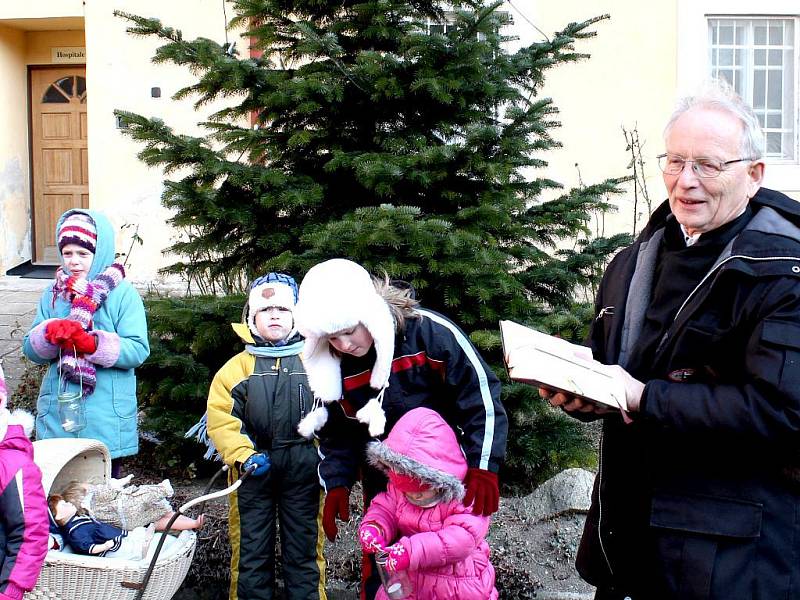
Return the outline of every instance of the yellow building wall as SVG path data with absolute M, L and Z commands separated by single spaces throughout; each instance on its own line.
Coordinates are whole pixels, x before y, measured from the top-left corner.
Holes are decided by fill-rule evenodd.
M 173 243 L 178 233 L 165 223 L 171 214 L 160 203 L 164 176 L 160 169 L 146 167 L 136 156 L 143 146 L 129 139 L 117 128 L 113 110 L 118 109 L 161 118 L 178 133 L 198 136 L 204 133 L 197 124 L 222 106 L 218 104 L 207 105 L 197 112 L 192 109 L 192 100 L 173 101 L 170 97 L 181 88 L 196 81 L 186 69 L 166 64 L 155 65 L 150 61 L 157 47 L 165 43 L 150 38 L 134 37 L 126 33 L 127 21 L 113 15 L 114 9 L 162 20 L 163 24 L 183 30 L 184 38 L 208 37 L 222 43 L 226 40 L 222 4 L 217 0 L 88 0 L 86 6 L 87 88 L 90 94 L 90 107 L 88 115 L 89 143 L 90 202 L 93 208 L 105 211 L 118 229 L 117 252 L 127 252 L 132 242 L 131 235 L 137 226 L 143 245 L 134 244 L 130 253 L 128 275 L 135 282 L 163 285 L 164 281 L 157 273 L 158 269 L 178 260 L 176 256 L 164 256 L 161 251 Z M 153 98 L 150 91 L 154 87 L 161 88 L 161 98 Z M 241 51 L 247 53 L 247 47 L 240 42 Z M 231 40 L 236 38 L 236 33 L 228 33 Z
M 627 168 L 630 158 L 622 128 L 638 131 L 646 165 L 646 181 L 654 209 L 666 196 L 654 156 L 663 152 L 662 131 L 676 100 L 676 7 L 674 2 L 643 2 L 636 0 L 562 0 L 558 2 L 513 2 L 530 21 L 549 36 L 569 23 L 607 14 L 611 17 L 592 26 L 597 36 L 576 42 L 575 51 L 592 54 L 588 60 L 556 67 L 547 73 L 542 95 L 551 97 L 559 110 L 562 127 L 551 132 L 564 146 L 543 156 L 549 163 L 549 168 L 539 171 L 538 175 L 553 178 L 567 188 L 631 174 Z M 633 188 L 628 184 L 626 194 L 618 199 L 619 213 L 606 218 L 606 234 L 632 230 L 633 224 Z M 521 41 L 528 43 L 543 39 L 531 24 L 510 7 Z M 637 232 L 647 216 L 639 206 Z
M 25 69 L 15 68 L 25 62 L 25 32 L 0 26 L 0 73 L 4 74 L 0 91 L 0 134 L 0 275 L 9 268 L 30 259 L 30 183 L 27 114 L 26 110 L 27 96 L 27 82 Z

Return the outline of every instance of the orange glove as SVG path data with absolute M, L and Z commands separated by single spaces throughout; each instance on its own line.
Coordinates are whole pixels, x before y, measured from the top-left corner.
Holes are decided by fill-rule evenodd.
M 325 534 L 329 541 L 334 542 L 339 529 L 336 524 L 336 517 L 345 522 L 349 520 L 349 496 L 350 490 L 345 487 L 337 487 L 328 491 L 325 498 L 322 521 Z
M 469 468 L 465 479 L 466 493 L 463 503 L 466 507 L 472 505 L 472 513 L 488 516 L 497 511 L 499 507 L 499 491 L 498 478 L 496 474 L 486 470 L 475 468 Z

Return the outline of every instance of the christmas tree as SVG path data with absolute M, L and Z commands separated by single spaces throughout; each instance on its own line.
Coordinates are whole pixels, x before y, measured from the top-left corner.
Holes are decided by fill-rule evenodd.
M 205 121 L 206 137 L 182 136 L 162 121 L 119 110 L 129 135 L 145 144 L 139 158 L 183 177 L 166 181 L 162 202 L 174 211 L 171 224 L 186 235 L 168 249 L 180 259 L 165 270 L 181 275 L 211 291 L 236 292 L 249 279 L 268 270 L 286 271 L 300 278 L 312 264 L 331 257 L 349 257 L 374 272 L 411 283 L 424 305 L 452 317 L 489 354 L 498 350 L 497 320 L 506 319 L 536 324 L 575 338 L 584 333 L 586 320 L 576 308 L 575 298 L 593 287 L 607 257 L 628 238 L 591 239 L 589 225 L 594 214 L 608 209 L 607 196 L 620 191 L 617 178 L 565 191 L 546 175 L 545 152 L 559 145 L 550 132 L 558 125 L 554 104 L 539 95 L 547 69 L 588 57 L 575 49 L 576 41 L 595 35 L 590 27 L 602 17 L 568 25 L 549 39 L 509 53 L 501 2 L 412 0 L 234 0 L 231 27 L 244 32 L 256 54 L 207 39 L 184 40 L 181 32 L 153 19 L 123 13 L 133 34 L 164 39 L 153 60 L 185 66 L 198 76 L 195 83 L 175 95 L 199 106 L 224 97 L 228 105 Z M 582 435 L 578 427 L 547 411 L 531 389 L 511 388 L 507 401 L 513 427 L 524 427 L 509 450 L 517 476 L 532 467 L 536 477 L 574 460 L 570 450 L 555 450 L 558 440 Z

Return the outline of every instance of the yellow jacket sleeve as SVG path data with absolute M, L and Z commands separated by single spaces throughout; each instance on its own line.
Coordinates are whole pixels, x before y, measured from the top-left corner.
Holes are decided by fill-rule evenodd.
M 248 435 L 241 418 L 244 413 L 244 406 L 247 401 L 247 383 L 254 370 L 255 364 L 255 357 L 246 352 L 242 352 L 229 360 L 216 374 L 211 384 L 207 404 L 207 428 L 208 434 L 222 457 L 223 462 L 231 467 L 235 462 L 244 463 L 255 451 L 255 445 Z

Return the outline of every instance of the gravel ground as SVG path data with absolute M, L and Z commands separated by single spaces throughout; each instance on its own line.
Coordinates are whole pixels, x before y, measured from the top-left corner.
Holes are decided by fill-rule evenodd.
M 590 600 L 594 589 L 579 578 L 573 566 L 577 544 L 583 526 L 584 514 L 569 514 L 534 523 L 527 514 L 523 498 L 502 498 L 500 509 L 493 519 L 489 537 L 493 563 L 497 572 L 497 584 L 501 599 L 508 600 L 535 598 L 541 600 Z M 176 596 L 176 600 L 214 600 L 227 597 L 228 565 L 230 554 L 227 533 L 227 507 L 224 500 L 210 503 L 205 507 L 206 525 L 200 534 L 197 551 L 182 591 Z M 330 600 L 356 599 L 360 567 L 360 554 L 357 550 L 356 533 L 362 510 L 353 500 L 360 500 L 360 492 L 356 488 L 351 496 L 351 521 L 340 525 L 340 533 L 336 543 L 326 543 L 325 553 L 328 564 L 328 587 Z M 173 482 L 176 491 L 175 506 L 201 494 L 205 482 L 195 480 L 191 482 Z

